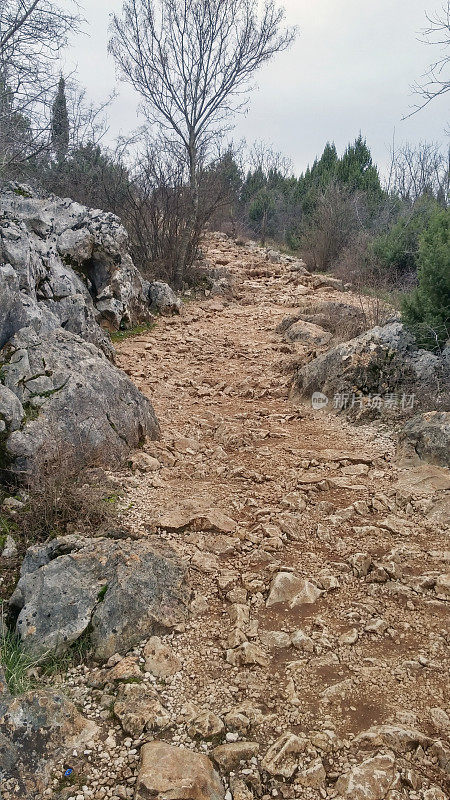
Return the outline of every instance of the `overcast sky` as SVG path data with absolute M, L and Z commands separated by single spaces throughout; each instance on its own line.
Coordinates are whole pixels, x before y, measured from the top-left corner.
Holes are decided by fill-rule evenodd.
M 234 139 L 246 138 L 248 143 L 261 138 L 292 159 L 296 173 L 301 171 L 321 152 L 327 140 L 334 141 L 340 152 L 361 131 L 367 140 L 375 159 L 382 169 L 386 165 L 394 131 L 397 143 L 407 140 L 413 143 L 423 140 L 446 142 L 445 131 L 449 121 L 448 95 L 439 99 L 411 119 L 402 121 L 415 101 L 410 88 L 436 56 L 433 49 L 417 40 L 425 24 L 425 9 L 433 13 L 442 7 L 443 0 L 296 0 L 284 0 L 288 23 L 299 27 L 301 33 L 291 50 L 278 56 L 257 75 L 258 88 L 252 95 L 248 113 L 238 119 Z M 80 83 L 85 86 L 90 97 L 98 102 L 116 86 L 115 66 L 107 53 L 108 27 L 111 13 L 120 11 L 122 0 L 83 0 L 88 36 L 78 36 L 68 56 L 67 66 L 76 66 Z M 137 98 L 132 88 L 121 82 L 118 86 L 119 96 L 109 112 L 110 125 L 108 144 L 120 133 L 127 134 L 143 121 L 137 117 Z

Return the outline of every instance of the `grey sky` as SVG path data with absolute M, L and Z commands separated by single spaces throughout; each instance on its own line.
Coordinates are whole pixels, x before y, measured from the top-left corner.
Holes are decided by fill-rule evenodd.
M 425 23 L 425 9 L 432 13 L 441 8 L 444 0 L 285 0 L 288 22 L 300 26 L 300 36 L 290 51 L 279 56 L 257 75 L 258 89 L 252 95 L 248 113 L 238 119 L 234 138 L 263 139 L 291 158 L 297 172 L 302 171 L 323 148 L 327 140 L 334 140 L 340 151 L 361 131 L 366 136 L 374 157 L 382 168 L 387 164 L 389 148 L 395 127 L 397 142 L 446 141 L 444 132 L 449 120 L 448 96 L 440 98 L 411 119 L 401 121 L 415 101 L 410 88 L 436 56 L 432 49 L 418 41 L 418 36 Z M 68 56 L 68 65 L 77 65 L 80 81 L 94 100 L 100 100 L 110 92 L 116 83 L 114 65 L 107 53 L 109 14 L 121 10 L 122 0 L 83 0 L 89 35 L 78 37 Z M 131 132 L 141 121 L 137 116 L 137 99 L 133 90 L 124 83 L 118 85 L 119 95 L 109 113 L 110 123 L 109 142 L 118 134 Z

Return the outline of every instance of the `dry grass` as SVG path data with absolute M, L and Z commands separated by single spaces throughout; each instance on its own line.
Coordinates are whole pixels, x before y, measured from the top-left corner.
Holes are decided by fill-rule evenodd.
M 19 569 L 27 548 L 33 544 L 42 543 L 54 537 L 76 532 L 90 536 L 105 533 L 118 519 L 117 505 L 120 495 L 101 469 L 86 471 L 76 478 L 62 468 L 47 474 L 42 474 L 33 478 L 15 497 L 23 502 L 22 507 L 10 511 L 6 510 L 0 511 L 0 536 L 4 540 L 8 534 L 14 538 L 18 551 L 17 557 L 13 559 L 0 558 L 0 599 L 7 600 L 12 592 L 18 579 Z M 8 492 L 3 491 L 3 497 L 7 494 L 14 496 L 14 491 L 10 486 Z

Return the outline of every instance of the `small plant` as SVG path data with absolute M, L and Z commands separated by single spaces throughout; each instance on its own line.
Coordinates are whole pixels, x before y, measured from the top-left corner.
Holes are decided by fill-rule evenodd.
M 18 635 L 4 628 L 0 638 L 0 662 L 4 670 L 6 680 L 10 693 L 14 696 L 22 694 L 32 688 L 33 684 L 33 679 L 28 672 L 37 665 L 37 661 L 28 654 L 24 652 L 23 646 Z
M 112 342 L 121 342 L 129 338 L 132 338 L 136 336 L 141 335 L 151 330 L 155 327 L 155 323 L 144 323 L 129 329 L 119 330 L 111 333 L 110 337 Z
M 103 498 L 103 502 L 111 505 L 115 505 L 119 500 L 121 496 L 117 493 L 113 493 L 113 494 Z
M 17 196 L 19 196 L 27 199 L 32 198 L 32 194 L 24 189 L 22 186 L 18 186 L 13 189 L 13 193 Z
M 104 600 L 106 593 L 108 589 L 108 584 L 107 584 L 103 586 L 98 593 L 97 598 L 97 600 L 100 604 Z

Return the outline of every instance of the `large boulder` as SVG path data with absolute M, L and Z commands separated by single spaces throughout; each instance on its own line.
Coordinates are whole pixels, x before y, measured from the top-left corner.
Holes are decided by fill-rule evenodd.
M 89 633 L 94 655 L 98 660 L 105 660 L 117 653 L 125 653 L 140 642 L 164 629 L 169 629 L 185 621 L 189 596 L 185 568 L 170 547 L 161 541 L 112 540 L 103 538 L 89 539 L 73 535 L 54 539 L 47 544 L 33 546 L 28 549 L 22 565 L 19 581 L 10 601 L 11 613 L 17 617 L 16 630 L 27 652 L 38 658 L 50 653 L 62 653 L 83 634 Z
M 415 453 L 421 458 L 431 463 L 439 466 L 450 467 L 450 412 L 439 412 L 433 411 L 415 416 L 407 422 L 400 433 L 400 441 L 405 453 Z
M 91 745 L 99 732 L 96 724 L 81 716 L 74 705 L 61 694 L 49 691 L 33 690 L 20 697 L 12 697 L 7 687 L 4 675 L 0 669 L 0 781 L 2 788 L 9 797 L 18 797 L 34 800 L 41 799 L 51 780 L 51 772 L 59 760 L 72 755 L 74 748 L 83 750 L 87 746 Z
M 411 335 L 400 322 L 394 322 L 382 327 L 377 327 L 347 342 L 335 347 L 298 369 L 295 378 L 295 387 L 301 396 L 310 397 L 316 392 L 321 392 L 330 399 L 337 395 L 348 397 L 356 396 L 368 400 L 375 396 L 383 397 L 401 394 L 416 395 L 416 401 L 428 389 L 431 394 L 435 395 L 438 387 L 448 384 L 450 373 L 448 365 L 442 357 L 417 348 Z M 370 406 L 374 410 L 381 410 L 389 406 L 381 404 Z M 349 404 L 341 407 L 355 408 Z M 391 402 L 391 409 L 396 407 Z
M 10 265 L 2 265 L 0 269 L 0 348 L 2 348 L 17 331 L 24 327 L 30 326 L 38 330 L 53 330 L 61 325 L 60 321 L 48 308 L 39 305 L 35 298 L 25 293 L 20 287 L 18 275 Z M 98 325 L 98 340 L 94 342 L 103 349 L 111 349 Z
M 119 219 L 113 214 L 88 208 L 70 200 L 53 197 L 40 198 L 13 186 L 0 195 L 0 262 L 9 266 L 17 276 L 19 290 L 32 299 L 43 309 L 48 308 L 65 328 L 100 346 L 106 346 L 107 339 L 101 333 L 96 322 L 111 330 L 128 327 L 150 317 L 148 301 L 144 291 L 142 278 L 131 259 L 127 234 Z M 14 323 L 10 336 L 25 324 L 12 313 L 9 317 Z
M 157 311 L 163 315 L 177 314 L 180 312 L 181 302 L 169 285 L 161 281 L 154 281 L 148 285 L 148 293 L 151 306 Z
M 5 412 L 0 411 L 0 417 L 7 427 L 0 441 L 0 461 L 9 460 L 13 473 L 25 476 L 42 469 L 45 465 L 55 468 L 62 465 L 70 471 L 78 471 L 85 466 L 100 465 L 110 466 L 122 462 L 131 449 L 138 447 L 145 437 L 158 438 L 159 428 L 152 406 L 125 374 L 112 365 L 99 349 L 61 328 L 38 334 L 33 328 L 22 328 L 0 352 L 2 392 L 4 402 L 15 405 Z M 13 403 L 11 393 L 15 395 L 21 406 Z M 22 419 L 19 428 L 16 422 L 21 415 Z

